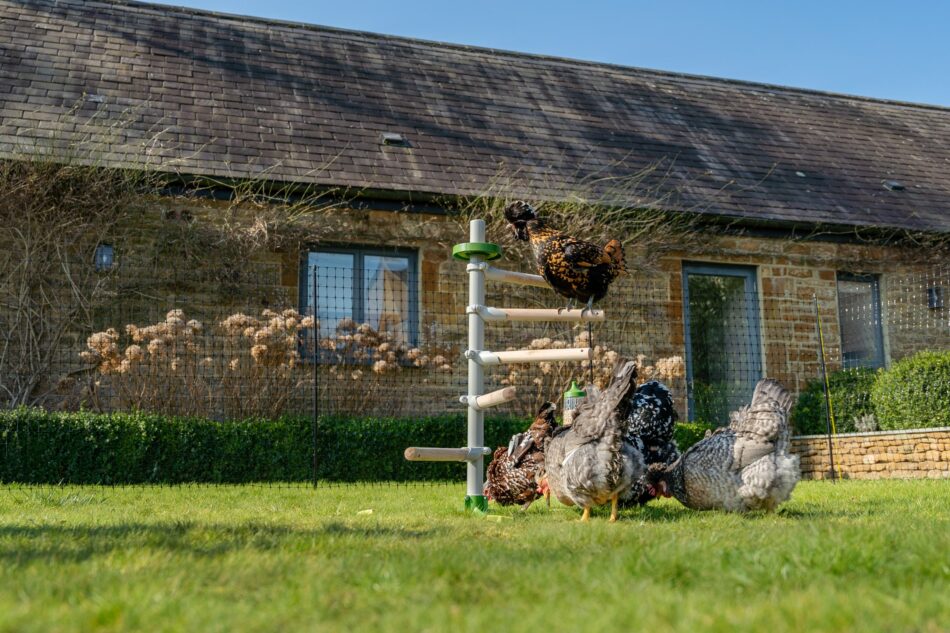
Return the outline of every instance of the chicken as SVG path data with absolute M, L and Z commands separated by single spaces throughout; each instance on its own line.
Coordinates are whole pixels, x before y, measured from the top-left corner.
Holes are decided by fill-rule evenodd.
M 685 506 L 696 509 L 719 509 L 738 512 L 762 509 L 771 512 L 789 497 L 800 477 L 799 458 L 788 453 L 789 443 L 788 414 L 792 404 L 791 394 L 778 382 L 772 379 L 763 379 L 756 385 L 750 406 L 743 407 L 732 414 L 729 426 L 712 433 L 689 449 L 673 464 L 666 466 L 657 464 L 648 468 L 647 483 L 657 494 L 676 497 Z
M 650 381 L 639 386 L 633 396 L 627 418 L 626 439 L 631 442 L 639 441 L 647 467 L 656 464 L 668 465 L 676 461 L 681 455 L 673 437 L 677 416 L 670 391 L 665 385 L 657 381 Z M 634 482 L 630 489 L 620 494 L 620 506 L 643 505 L 656 497 L 648 486 L 644 474 Z
M 635 480 L 644 473 L 645 465 L 642 454 L 636 444 L 624 439 L 632 393 L 635 389 L 636 366 L 632 361 L 619 366 L 609 387 L 595 400 L 586 402 L 577 410 L 573 425 L 558 430 L 549 441 L 545 451 L 544 472 L 540 488 L 544 492 L 551 491 L 564 505 L 577 505 L 584 509 L 581 521 L 589 521 L 591 507 L 611 502 L 611 523 L 617 520 L 619 495 L 630 488 Z
M 626 273 L 623 247 L 619 240 L 611 239 L 604 247 L 573 237 L 549 227 L 546 223 L 527 202 L 517 201 L 505 208 L 505 216 L 517 239 L 530 242 L 539 273 L 555 291 L 569 300 L 567 308 L 571 308 L 576 300 L 586 304 L 585 310 L 591 310 L 594 302 L 605 296 L 611 283 L 617 276 Z
M 527 510 L 540 494 L 538 487 L 538 478 L 543 468 L 544 458 L 544 446 L 553 433 L 557 425 L 554 415 L 556 408 L 553 402 L 546 402 L 540 409 L 535 419 L 527 431 L 513 436 L 507 447 L 499 447 L 494 451 L 492 460 L 488 465 L 484 494 L 489 500 L 493 500 L 501 505 L 521 505 L 523 510 Z

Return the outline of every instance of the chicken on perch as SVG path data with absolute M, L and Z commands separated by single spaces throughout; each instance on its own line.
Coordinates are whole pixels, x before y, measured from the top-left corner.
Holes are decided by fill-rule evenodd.
M 535 419 L 527 431 L 514 435 L 507 447 L 498 447 L 494 452 L 492 461 L 488 465 L 484 494 L 489 500 L 493 500 L 501 505 L 521 505 L 524 511 L 542 494 L 538 491 L 538 479 L 543 467 L 545 445 L 554 432 L 557 425 L 554 414 L 556 407 L 553 402 L 546 402 L 541 407 Z
M 620 275 L 626 273 L 623 247 L 619 240 L 612 239 L 603 247 L 568 235 L 549 226 L 527 202 L 517 201 L 505 208 L 505 216 L 517 239 L 530 242 L 539 273 L 555 291 L 569 300 L 567 308 L 571 308 L 576 300 L 586 304 L 585 310 L 591 310 L 594 302 L 605 296 L 612 281 Z
M 800 477 L 799 458 L 788 453 L 789 441 L 788 414 L 792 404 L 791 394 L 778 382 L 772 379 L 763 379 L 757 384 L 750 404 L 731 414 L 729 426 L 712 433 L 689 449 L 673 464 L 666 466 L 658 464 L 648 468 L 647 483 L 656 494 L 675 497 L 687 507 L 701 510 L 716 509 L 739 512 L 763 509 L 770 512 L 789 498 Z
M 627 418 L 626 439 L 631 442 L 638 441 L 642 443 L 641 449 L 647 467 L 656 464 L 666 465 L 671 464 L 679 458 L 680 454 L 674 439 L 675 424 L 678 417 L 670 390 L 662 382 L 652 380 L 639 386 L 633 396 Z M 626 491 L 620 494 L 621 506 L 642 505 L 656 498 L 648 485 L 644 474 Z
M 620 494 L 630 489 L 634 481 L 644 473 L 645 463 L 637 444 L 626 439 L 627 418 L 633 392 L 636 388 L 636 366 L 633 361 L 619 366 L 610 385 L 596 400 L 586 402 L 578 409 L 572 426 L 558 430 L 549 441 L 545 451 L 544 472 L 540 487 L 541 492 L 552 492 L 564 505 L 576 505 L 584 509 L 581 521 L 589 521 L 591 507 L 611 502 L 611 522 L 616 521 Z

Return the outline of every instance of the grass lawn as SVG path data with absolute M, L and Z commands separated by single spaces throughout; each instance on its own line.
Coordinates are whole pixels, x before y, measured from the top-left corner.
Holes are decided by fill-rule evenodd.
M 950 481 L 888 482 L 802 483 L 781 514 L 741 516 L 690 511 L 669 500 L 623 514 L 619 524 L 609 525 L 602 509 L 590 525 L 577 524 L 578 512 L 560 506 L 550 511 L 538 504 L 525 514 L 492 507 L 488 518 L 461 514 L 462 486 L 293 487 L 61 488 L 0 487 L 0 631 L 140 630 L 159 631 L 318 630 L 467 631 L 484 630 L 581 631 L 747 630 L 770 631 L 950 631 Z

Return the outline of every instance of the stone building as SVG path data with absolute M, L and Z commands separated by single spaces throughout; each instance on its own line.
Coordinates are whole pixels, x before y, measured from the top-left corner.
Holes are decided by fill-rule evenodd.
M 690 221 L 690 239 L 650 252 L 654 242 L 629 239 L 630 261 L 646 263 L 616 287 L 604 307 L 627 327 L 602 326 L 594 338 L 625 354 L 685 358 L 683 385 L 692 416 L 705 405 L 710 416 L 741 401 L 760 375 L 777 376 L 797 390 L 818 374 L 817 300 L 832 367 L 881 366 L 923 348 L 948 348 L 947 271 L 922 243 L 938 242 L 950 232 L 950 112 L 945 108 L 477 48 L 118 0 L 0 0 L 0 114 L 0 152 L 6 159 L 60 155 L 80 142 L 97 149 L 96 165 L 149 170 L 166 176 L 163 195 L 152 197 L 127 241 L 98 245 L 97 257 L 129 275 L 156 277 L 223 265 L 210 237 L 184 258 L 168 237 L 230 222 L 280 223 L 280 214 L 301 212 L 291 201 L 319 200 L 320 212 L 286 241 L 264 240 L 237 255 L 255 279 L 223 294 L 220 274 L 170 294 L 156 289 L 141 303 L 160 311 L 186 302 L 197 313 L 215 306 L 312 308 L 311 271 L 321 269 L 316 295 L 322 328 L 349 318 L 391 331 L 410 348 L 430 337 L 450 356 L 463 344 L 464 273 L 448 249 L 467 235 L 461 212 L 522 197 L 553 211 L 584 195 L 591 215 L 608 208 L 635 215 L 669 211 Z M 558 304 L 553 295 L 497 289 L 493 300 Z M 529 344 L 551 332 L 507 329 L 496 340 Z M 251 183 L 261 195 L 246 205 L 235 204 L 235 191 Z M 702 399 L 702 387 L 728 391 L 719 408 Z M 280 191 L 270 217 L 259 200 Z M 512 245 L 500 231 L 490 238 Z

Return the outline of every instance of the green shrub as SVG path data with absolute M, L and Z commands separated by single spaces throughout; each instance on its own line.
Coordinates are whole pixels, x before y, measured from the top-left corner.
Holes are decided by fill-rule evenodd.
M 310 481 L 313 477 L 314 430 L 311 418 L 291 417 L 277 419 L 222 422 L 196 418 L 172 418 L 146 413 L 94 414 L 89 412 L 55 413 L 26 408 L 0 411 L 0 481 L 31 483 L 122 484 L 155 483 L 242 483 L 260 481 Z M 316 430 L 316 458 L 318 479 L 329 481 L 362 481 L 459 480 L 465 477 L 464 463 L 408 463 L 402 455 L 406 446 L 463 446 L 466 439 L 466 423 L 462 414 L 415 420 L 320 418 Z M 506 445 L 511 435 L 527 427 L 528 421 L 508 418 L 486 419 L 485 432 L 487 446 Z
M 874 382 L 871 393 L 874 409 L 881 429 L 888 430 L 950 426 L 950 351 L 944 352 L 922 352 L 897 362 L 887 371 L 880 374 Z
M 878 371 L 867 368 L 856 368 L 829 373 L 830 398 L 835 418 L 836 431 L 840 433 L 856 431 L 856 420 L 874 412 L 870 397 L 871 389 Z M 820 378 L 809 382 L 800 395 L 791 413 L 792 425 L 797 434 L 826 434 L 826 430 L 824 383 Z
M 716 426 L 700 421 L 694 421 L 692 422 L 681 422 L 677 423 L 674 431 L 674 438 L 680 451 L 683 452 L 699 441 L 703 439 L 708 430 L 714 430 Z
M 391 419 L 331 417 L 320 418 L 315 430 L 309 417 L 220 422 L 197 418 L 172 418 L 139 412 L 104 415 L 87 412 L 55 413 L 23 408 L 0 412 L 0 482 L 94 484 L 300 482 L 313 480 L 314 436 L 316 432 L 316 463 L 318 480 L 339 482 L 463 480 L 465 473 L 464 463 L 407 462 L 402 454 L 407 446 L 461 447 L 466 443 L 466 420 L 462 414 L 416 419 Z M 487 447 L 506 446 L 511 436 L 527 428 L 529 420 L 513 418 L 488 418 L 484 426 Z M 676 441 L 683 451 L 701 438 L 709 425 L 685 422 L 676 426 Z

